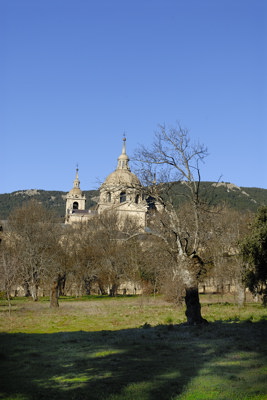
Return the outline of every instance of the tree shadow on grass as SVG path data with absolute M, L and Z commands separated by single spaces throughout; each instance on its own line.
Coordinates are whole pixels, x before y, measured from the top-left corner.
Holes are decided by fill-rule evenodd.
M 267 321 L 256 323 L 215 323 L 203 326 L 190 327 L 183 325 L 163 325 L 152 327 L 146 325 L 138 329 L 129 329 L 117 331 L 83 332 L 65 332 L 50 334 L 0 334 L 0 367 L 1 371 L 0 398 L 4 399 L 31 400 L 35 399 L 110 400 L 127 400 L 131 399 L 146 400 L 158 399 L 163 400 L 170 400 L 182 394 L 190 382 L 207 366 L 214 365 L 214 374 L 225 374 L 228 380 L 233 382 L 242 368 L 247 368 L 247 364 L 240 362 L 227 364 L 227 357 L 232 354 L 242 354 L 243 359 L 250 354 L 262 365 L 267 365 L 266 344 Z

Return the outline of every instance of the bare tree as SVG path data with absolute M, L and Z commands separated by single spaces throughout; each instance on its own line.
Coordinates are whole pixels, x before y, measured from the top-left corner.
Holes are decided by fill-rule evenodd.
M 68 250 L 71 256 L 73 265 L 72 268 L 72 274 L 78 294 L 84 293 L 88 295 L 91 294 L 92 285 L 96 283 L 98 279 L 98 269 L 99 271 L 98 263 L 100 250 L 98 246 L 97 246 L 95 234 L 96 234 L 95 227 L 97 225 L 95 221 L 89 221 L 92 223 L 86 224 L 82 223 L 74 227 L 72 231 L 72 239 L 70 245 L 68 246 Z
M 101 215 L 95 220 L 96 224 L 95 227 L 94 238 L 97 256 L 97 274 L 99 282 L 103 283 L 108 287 L 110 296 L 116 296 L 119 287 L 121 283 L 128 279 L 129 275 L 129 259 L 126 248 L 127 244 L 124 240 L 133 232 L 131 229 L 132 225 L 130 220 L 128 225 L 126 219 L 123 223 L 120 219 L 117 213 L 108 212 Z
M 11 311 L 11 300 L 12 290 L 18 281 L 18 260 L 16 255 L 16 251 L 10 245 L 8 236 L 3 235 L 2 239 L 0 242 L 0 290 L 5 292 L 6 297 L 8 301 L 9 307 L 9 314 Z
M 129 231 L 128 225 L 126 233 L 121 230 L 122 225 L 117 213 L 113 213 L 109 211 L 91 220 L 88 224 L 81 223 L 76 225 L 70 232 L 71 236 L 66 250 L 71 260 L 72 279 L 78 293 L 83 293 L 90 294 L 92 289 L 98 286 L 101 293 L 106 294 L 109 290 L 110 296 L 115 296 L 120 283 L 124 280 L 127 275 L 128 261 L 125 252 L 125 242 L 122 246 L 122 240 Z M 67 238 L 65 234 L 60 242 L 65 246 L 67 242 Z
M 136 151 L 135 160 L 139 162 L 139 172 L 147 189 L 147 195 L 150 200 L 152 212 L 149 220 L 150 228 L 149 234 L 158 236 L 165 244 L 174 261 L 172 271 L 172 279 L 179 277 L 183 285 L 185 292 L 186 314 L 188 324 L 197 324 L 207 322 L 202 318 L 198 290 L 198 280 L 204 268 L 204 264 L 201 257 L 202 244 L 201 239 L 202 228 L 201 223 L 202 216 L 205 211 L 205 204 L 201 201 L 200 190 L 200 164 L 207 155 L 206 147 L 197 143 L 192 143 L 188 131 L 179 125 L 175 128 L 166 129 L 165 125 L 160 125 L 151 148 L 141 147 Z M 179 181 L 183 198 L 187 203 L 187 215 L 182 214 L 175 208 L 170 195 L 173 183 Z
M 222 207 L 218 210 L 214 210 L 212 214 L 212 218 L 209 222 L 208 231 L 208 240 L 206 241 L 205 248 L 206 257 L 212 260 L 213 266 L 209 277 L 214 281 L 221 292 L 229 291 L 231 286 L 235 289 L 236 298 L 239 306 L 243 305 L 245 301 L 245 287 L 243 273 L 243 261 L 240 252 L 240 248 L 239 244 L 248 232 L 252 215 L 248 212 L 240 212 L 226 207 Z
M 10 235 L 10 244 L 16 251 L 16 255 L 20 269 L 21 281 L 27 283 L 31 289 L 33 300 L 38 300 L 38 291 L 40 284 L 45 282 L 48 277 L 54 281 L 55 271 L 58 270 L 57 260 L 58 238 L 58 226 L 54 214 L 44 208 L 41 204 L 34 200 L 25 204 L 20 208 L 13 211 L 8 220 L 8 227 Z

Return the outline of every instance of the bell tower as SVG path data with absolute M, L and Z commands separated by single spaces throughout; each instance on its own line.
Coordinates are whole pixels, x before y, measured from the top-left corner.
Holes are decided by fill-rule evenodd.
M 75 179 L 73 182 L 73 187 L 68 193 L 66 196 L 66 219 L 67 219 L 69 215 L 74 213 L 78 211 L 79 210 L 85 210 L 86 197 L 85 196 L 82 192 L 80 188 L 80 182 L 78 174 L 78 167 L 77 165 Z

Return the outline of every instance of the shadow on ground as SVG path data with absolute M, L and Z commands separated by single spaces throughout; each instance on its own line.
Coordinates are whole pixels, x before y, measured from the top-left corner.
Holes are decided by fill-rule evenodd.
M 169 400 L 183 393 L 191 380 L 196 377 L 204 367 L 223 359 L 231 353 L 242 354 L 253 354 L 262 364 L 267 362 L 266 349 L 266 321 L 255 323 L 215 323 L 203 326 L 189 327 L 182 325 L 168 325 L 152 327 L 146 325 L 138 329 L 131 329 L 116 331 L 84 332 L 64 332 L 52 334 L 0 334 L 0 377 L 1 381 L 0 398 L 22 400 L 44 399 L 101 400 L 135 399 L 150 400 L 154 399 Z M 231 373 L 232 380 L 239 373 L 243 363 L 232 363 L 230 369 L 224 364 L 216 363 L 215 374 Z M 244 368 L 248 367 L 244 362 Z

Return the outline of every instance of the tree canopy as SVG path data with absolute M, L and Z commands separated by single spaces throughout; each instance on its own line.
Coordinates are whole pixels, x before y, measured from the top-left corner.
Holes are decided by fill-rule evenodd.
M 253 294 L 258 295 L 258 294 L 263 296 L 263 304 L 267 306 L 267 207 L 265 206 L 259 208 L 251 228 L 251 232 L 244 240 L 241 244 L 241 249 L 244 260 L 246 263 L 245 268 L 245 281 L 248 287 Z

